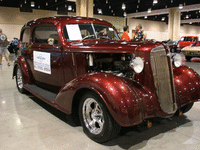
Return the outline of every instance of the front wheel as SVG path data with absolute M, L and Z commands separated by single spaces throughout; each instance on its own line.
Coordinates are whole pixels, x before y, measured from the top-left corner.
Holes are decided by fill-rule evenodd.
M 90 92 L 88 93 L 86 93 L 82 98 L 79 107 L 79 115 L 80 121 L 84 131 L 88 137 L 95 141 L 100 143 L 105 142 L 113 138 L 118 135 L 119 131 L 120 131 L 121 127 L 112 117 L 108 111 L 106 106 L 102 100 L 97 94 Z
M 193 107 L 194 103 L 193 101 L 192 103 L 190 103 L 182 107 L 178 110 L 177 111 L 175 114 L 175 116 L 179 116 L 179 113 L 181 110 L 183 114 L 187 112 Z
M 26 91 L 23 86 L 23 79 L 21 71 L 19 67 L 17 65 L 16 72 L 16 84 L 19 92 L 21 93 L 25 93 Z

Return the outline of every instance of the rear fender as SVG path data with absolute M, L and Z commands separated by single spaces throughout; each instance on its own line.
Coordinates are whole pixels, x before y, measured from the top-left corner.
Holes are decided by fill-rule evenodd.
M 143 121 L 144 117 L 149 116 L 154 116 L 153 107 L 148 95 L 142 88 L 139 84 L 130 80 L 115 76 L 111 74 L 103 73 L 89 73 L 80 76 L 70 82 L 60 91 L 55 100 L 56 105 L 57 105 L 71 114 L 72 112 L 72 105 L 74 97 L 79 90 L 84 89 L 88 90 L 93 91 L 99 95 L 103 100 L 114 119 L 122 126 L 131 126 L 139 123 Z M 143 101 L 145 101 L 145 107 L 144 105 Z
M 21 69 L 23 81 L 23 84 L 31 84 L 32 83 L 29 72 L 27 66 L 26 61 L 25 63 L 25 58 L 23 56 L 19 56 L 15 62 L 14 64 L 13 75 L 13 79 L 15 75 L 16 77 L 16 70 L 17 66 Z

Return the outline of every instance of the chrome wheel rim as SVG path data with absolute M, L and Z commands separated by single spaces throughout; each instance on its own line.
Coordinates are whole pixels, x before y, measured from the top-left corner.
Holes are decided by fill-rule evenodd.
M 17 72 L 17 84 L 19 89 L 22 89 L 23 88 L 22 75 L 20 69 L 18 67 Z
M 83 116 L 83 118 L 85 125 L 89 131 L 93 134 L 97 135 L 98 134 L 103 130 L 104 124 L 104 119 L 103 112 L 100 106 L 95 99 L 91 98 L 87 98 L 84 103 L 83 106 L 82 110 Z

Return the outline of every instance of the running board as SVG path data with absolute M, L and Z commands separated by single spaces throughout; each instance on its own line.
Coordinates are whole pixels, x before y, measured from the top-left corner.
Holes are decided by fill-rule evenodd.
M 57 94 L 44 89 L 37 86 L 33 84 L 29 85 L 24 85 L 24 88 L 30 92 L 34 95 L 38 97 L 49 101 L 53 103 L 54 103 L 54 101 L 56 97 Z

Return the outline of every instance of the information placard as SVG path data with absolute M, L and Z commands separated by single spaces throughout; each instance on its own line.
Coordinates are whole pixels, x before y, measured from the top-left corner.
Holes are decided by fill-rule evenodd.
M 36 70 L 40 72 L 46 73 L 47 74 L 51 74 L 51 64 L 50 57 L 50 53 L 44 52 L 33 51 L 33 58 L 34 70 Z

